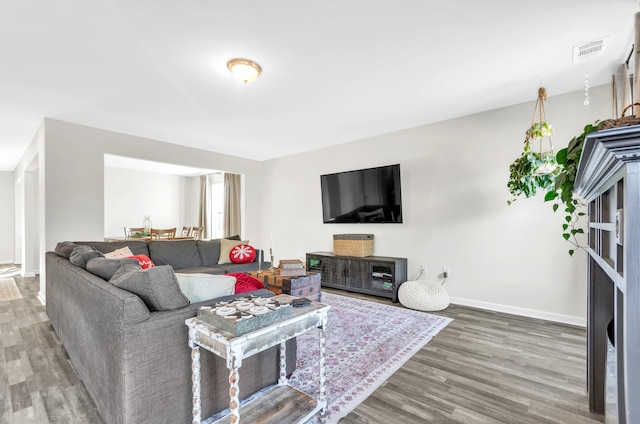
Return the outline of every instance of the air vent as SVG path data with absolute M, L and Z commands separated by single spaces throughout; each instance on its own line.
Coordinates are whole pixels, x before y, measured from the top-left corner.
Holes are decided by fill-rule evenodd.
M 606 37 L 601 39 L 593 41 L 576 46 L 573 47 L 573 63 L 597 56 L 602 52 L 605 46 Z

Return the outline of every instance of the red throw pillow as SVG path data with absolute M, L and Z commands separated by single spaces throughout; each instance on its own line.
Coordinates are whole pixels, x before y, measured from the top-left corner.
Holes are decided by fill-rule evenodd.
M 236 294 L 265 288 L 262 282 L 254 277 L 250 275 L 240 272 L 231 273 L 225 274 L 236 278 L 236 282 L 235 289 L 234 293 Z
M 137 260 L 138 260 L 141 268 L 144 269 L 155 267 L 155 265 L 149 257 L 143 254 L 139 254 L 139 255 L 128 256 Z
M 254 261 L 256 257 L 256 253 L 255 249 L 251 246 L 246 244 L 239 244 L 231 249 L 229 256 L 231 261 L 236 264 L 242 264 L 249 263 Z

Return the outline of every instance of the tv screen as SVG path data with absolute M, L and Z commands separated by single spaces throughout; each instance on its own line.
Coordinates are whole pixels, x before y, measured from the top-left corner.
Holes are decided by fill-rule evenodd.
M 321 175 L 321 183 L 323 218 L 323 223 L 402 223 L 401 183 L 400 178 L 400 164 L 330 174 Z

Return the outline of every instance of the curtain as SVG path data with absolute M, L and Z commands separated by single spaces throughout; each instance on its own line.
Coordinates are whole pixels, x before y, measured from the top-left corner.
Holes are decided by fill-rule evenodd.
M 224 173 L 224 217 L 223 236 L 228 237 L 236 235 L 241 235 L 241 180 L 241 176 L 237 174 Z
M 200 193 L 199 209 L 198 226 L 203 228 L 200 238 L 205 239 L 211 238 L 211 235 L 209 233 L 209 226 L 208 224 L 210 212 L 209 202 L 208 189 L 209 184 L 207 175 L 200 175 L 200 185 L 199 189 Z

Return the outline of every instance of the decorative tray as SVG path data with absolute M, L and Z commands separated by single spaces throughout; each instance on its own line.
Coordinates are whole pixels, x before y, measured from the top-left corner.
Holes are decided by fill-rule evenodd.
M 237 336 L 247 333 L 283 320 L 290 317 L 292 308 L 291 304 L 274 300 L 271 298 L 263 298 L 249 295 L 230 302 L 219 302 L 212 306 L 204 306 L 199 308 L 197 314 L 198 318 L 211 325 Z

